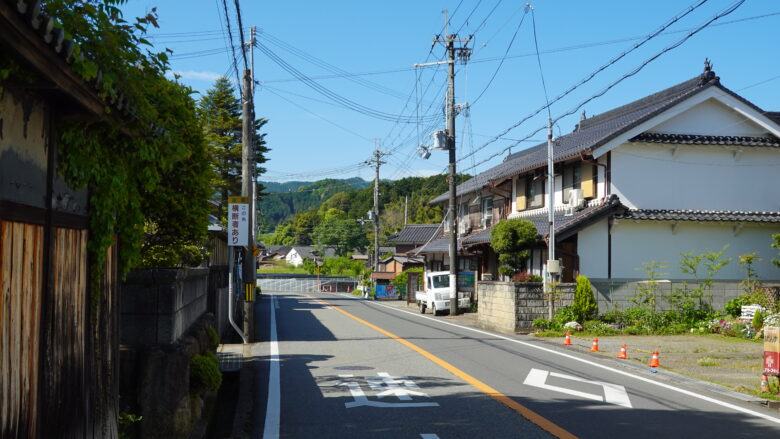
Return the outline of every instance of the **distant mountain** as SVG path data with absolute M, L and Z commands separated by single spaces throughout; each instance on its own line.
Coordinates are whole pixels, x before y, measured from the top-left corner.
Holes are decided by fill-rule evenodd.
M 304 181 L 272 182 L 260 181 L 265 188 L 265 193 L 281 193 L 298 191 L 300 188 L 324 181 L 331 182 L 342 182 L 357 189 L 363 189 L 372 185 L 372 182 L 366 181 L 358 177 L 347 179 L 332 179 L 322 180 L 318 182 Z
M 327 179 L 314 182 L 287 182 L 283 183 L 261 182 L 265 187 L 266 196 L 259 202 L 260 222 L 264 230 L 273 231 L 279 223 L 298 213 L 304 212 L 310 209 L 317 208 L 325 201 L 335 194 L 341 192 L 355 192 L 370 187 L 372 183 L 356 177 L 349 179 Z

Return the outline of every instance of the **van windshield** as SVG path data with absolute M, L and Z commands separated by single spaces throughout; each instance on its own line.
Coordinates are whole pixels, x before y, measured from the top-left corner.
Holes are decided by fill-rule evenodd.
M 449 275 L 439 275 L 437 276 L 433 276 L 433 287 L 436 288 L 442 288 L 449 287 Z

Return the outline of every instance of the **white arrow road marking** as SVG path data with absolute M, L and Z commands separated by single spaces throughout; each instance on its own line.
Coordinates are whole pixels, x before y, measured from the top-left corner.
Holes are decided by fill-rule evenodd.
M 587 380 L 583 378 L 532 368 L 525 380 L 523 384 L 545 389 L 593 400 L 605 402 L 629 408 L 632 408 L 630 401 L 624 386 L 598 381 Z M 593 394 L 558 386 L 551 385 L 546 383 L 548 376 L 591 384 L 603 387 L 604 391 L 604 396 Z

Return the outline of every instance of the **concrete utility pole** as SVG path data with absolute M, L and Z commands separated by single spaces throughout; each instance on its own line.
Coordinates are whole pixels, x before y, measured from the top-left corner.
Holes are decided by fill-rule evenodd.
M 560 271 L 560 265 L 555 256 L 555 233 L 554 200 L 555 182 L 554 169 L 553 135 L 552 126 L 552 120 L 548 118 L 547 153 L 548 158 L 547 181 L 548 209 L 548 249 L 547 276 L 543 279 L 545 282 L 543 289 L 549 296 L 548 309 L 548 318 L 552 321 L 554 310 L 554 303 L 555 297 L 553 284 L 556 280 L 556 276 Z
M 256 280 L 256 265 L 254 253 L 255 244 L 254 229 L 254 214 L 255 210 L 254 187 L 254 137 L 253 86 L 252 70 L 246 68 L 243 73 L 242 96 L 242 196 L 249 198 L 249 210 L 251 217 L 247 225 L 248 231 L 248 245 L 245 249 L 243 261 L 243 289 L 244 293 L 243 312 L 243 329 L 246 339 L 252 340 L 253 328 L 253 317 L 252 306 L 254 297 Z M 254 43 L 254 32 L 251 32 L 248 50 L 252 51 Z
M 447 127 L 447 139 L 449 155 L 449 202 L 447 216 L 448 227 L 450 231 L 449 258 L 450 262 L 450 314 L 455 315 L 459 314 L 457 291 L 458 263 L 456 217 L 456 147 L 455 114 L 456 110 L 455 103 L 455 71 L 454 67 L 456 55 L 465 63 L 469 57 L 472 50 L 465 47 L 471 40 L 471 36 L 464 40 L 459 40 L 456 34 L 447 34 L 444 40 L 438 38 L 434 39 L 434 43 L 444 43 L 448 54 L 448 92 L 446 105 Z M 455 43 L 463 43 L 461 47 L 455 47 Z
M 370 165 L 375 167 L 375 176 L 373 196 L 374 198 L 374 207 L 372 215 L 371 215 L 374 222 L 374 257 L 372 263 L 374 272 L 378 269 L 379 257 L 379 233 L 380 229 L 379 218 L 379 170 L 381 165 L 387 163 L 381 160 L 387 153 L 381 151 L 380 149 L 381 139 L 375 139 L 375 148 L 372 159 L 365 161 L 365 164 Z

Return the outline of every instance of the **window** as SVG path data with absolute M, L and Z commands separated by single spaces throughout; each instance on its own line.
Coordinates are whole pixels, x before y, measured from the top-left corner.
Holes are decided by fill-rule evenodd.
M 433 288 L 444 288 L 449 287 L 449 275 L 439 275 L 431 277 L 433 278 Z
M 573 165 L 564 168 L 563 173 L 563 197 L 562 202 L 568 204 L 570 191 L 572 189 L 581 189 L 581 166 L 579 162 Z
M 493 212 L 493 197 L 487 197 L 482 199 L 482 226 L 487 227 L 491 225 L 492 218 Z
M 544 186 L 545 180 L 540 174 L 537 177 L 529 179 L 526 183 L 526 191 L 527 209 L 544 207 Z

